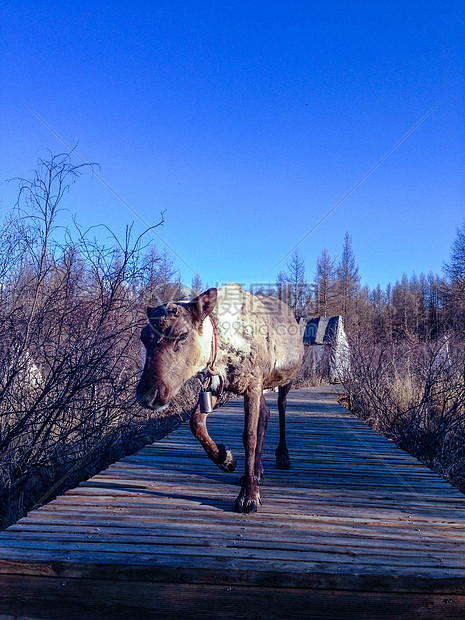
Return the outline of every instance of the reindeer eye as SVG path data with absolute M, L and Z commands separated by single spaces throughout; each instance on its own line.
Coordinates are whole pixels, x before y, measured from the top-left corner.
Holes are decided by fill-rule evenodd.
M 181 341 L 183 341 L 187 339 L 188 337 L 188 333 L 183 333 L 179 336 L 178 340 Z

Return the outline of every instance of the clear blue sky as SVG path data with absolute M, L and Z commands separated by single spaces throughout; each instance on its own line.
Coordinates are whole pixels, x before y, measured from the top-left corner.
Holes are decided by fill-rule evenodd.
M 299 246 L 310 278 L 322 247 L 339 257 L 346 229 L 350 233 L 363 281 L 373 287 L 401 278 L 403 272 L 440 272 L 456 230 L 465 220 L 465 117 L 464 113 L 465 3 L 457 2 L 236 2 L 165 0 L 154 2 L 5 2 L 0 6 L 0 179 L 24 176 L 35 167 L 37 157 L 66 150 L 58 138 L 30 111 L 31 107 L 86 160 L 100 163 L 102 177 L 147 223 L 156 224 L 160 210 L 166 210 L 164 227 L 157 231 L 191 268 L 177 260 L 185 283 L 198 271 L 208 283 L 273 281 L 285 262 L 275 266 L 291 247 L 434 106 L 432 114 Z M 69 194 L 66 205 L 84 226 L 105 223 L 120 233 L 135 217 L 97 178 L 84 175 Z M 3 210 L 11 203 L 14 193 L 11 184 L 0 186 Z

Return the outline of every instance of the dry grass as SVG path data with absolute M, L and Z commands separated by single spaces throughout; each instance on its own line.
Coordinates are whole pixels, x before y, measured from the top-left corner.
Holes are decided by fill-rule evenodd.
M 389 346 L 375 345 L 367 341 L 352 342 L 352 367 L 346 382 L 349 408 L 376 430 L 393 440 L 402 448 L 448 479 L 465 493 L 465 348 L 463 342 L 451 340 L 448 354 L 446 354 L 443 340 L 433 343 L 409 342 L 405 341 Z

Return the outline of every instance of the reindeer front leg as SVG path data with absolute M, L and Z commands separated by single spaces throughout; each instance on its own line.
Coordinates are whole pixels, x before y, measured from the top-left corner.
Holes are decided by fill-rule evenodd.
M 261 380 L 247 390 L 244 395 L 245 422 L 243 436 L 246 460 L 245 467 L 245 474 L 242 480 L 241 490 L 234 506 L 234 511 L 242 513 L 248 513 L 256 511 L 260 502 L 260 496 L 257 478 L 255 472 L 255 465 L 257 445 L 257 433 L 260 410 L 260 405 L 262 393 L 262 382 Z
M 233 472 L 236 466 L 236 460 L 230 450 L 227 450 L 223 444 L 217 444 L 209 435 L 206 423 L 208 414 L 200 412 L 200 407 L 197 408 L 190 420 L 190 427 L 193 434 L 202 445 L 208 457 L 221 469 L 226 472 Z M 216 404 L 216 397 L 212 396 L 213 406 Z

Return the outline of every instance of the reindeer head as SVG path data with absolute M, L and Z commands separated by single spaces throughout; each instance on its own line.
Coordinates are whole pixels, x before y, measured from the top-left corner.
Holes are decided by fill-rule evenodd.
M 141 338 L 146 350 L 146 362 L 136 392 L 137 401 L 142 407 L 160 411 L 166 408 L 172 399 L 186 381 L 204 369 L 208 363 L 211 351 L 211 333 L 204 328 L 205 320 L 215 308 L 217 297 L 217 288 L 211 288 L 190 302 L 170 302 L 154 308 L 147 308 L 148 325 L 142 329 Z

